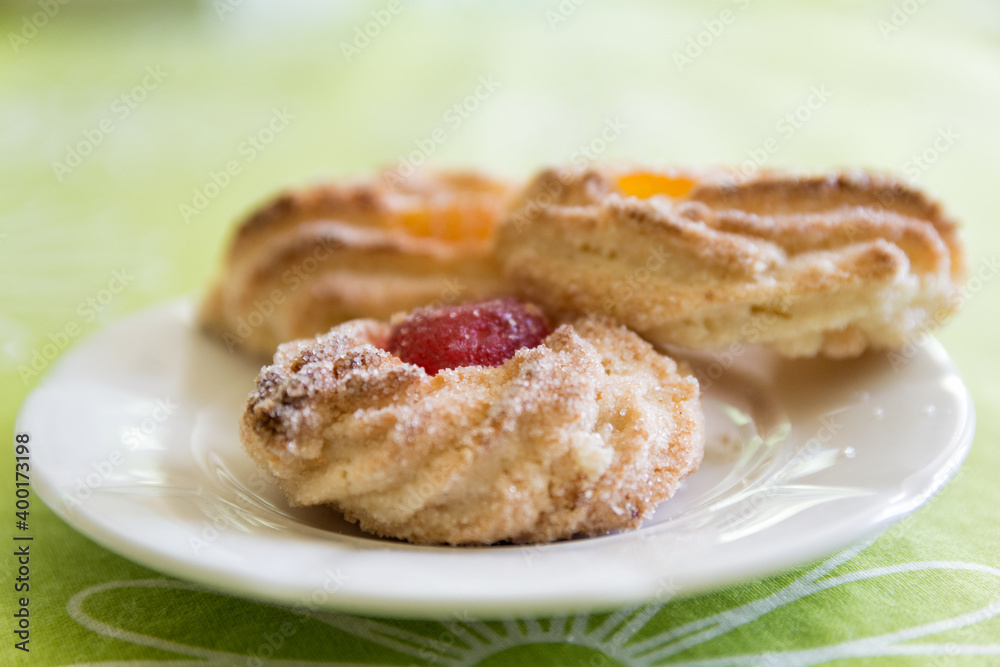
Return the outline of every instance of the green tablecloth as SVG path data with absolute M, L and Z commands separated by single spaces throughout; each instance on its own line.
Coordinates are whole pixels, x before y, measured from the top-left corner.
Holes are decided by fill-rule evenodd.
M 956 479 L 919 511 L 877 538 L 798 570 L 703 596 L 603 615 L 484 623 L 387 621 L 336 615 L 322 622 L 281 609 L 197 589 L 122 559 L 78 534 L 35 499 L 31 507 L 30 654 L 16 649 L 15 547 L 4 556 L 2 663 L 51 665 L 226 662 L 251 665 L 304 660 L 341 664 L 822 664 L 998 664 L 1000 657 L 1000 517 L 996 313 L 996 166 L 1000 151 L 1000 6 L 987 0 L 813 3 L 738 1 L 705 3 L 483 2 L 264 3 L 247 0 L 145 3 L 40 0 L 0 7 L 0 420 L 9 435 L 18 407 L 39 377 L 20 371 L 50 342 L 62 350 L 128 312 L 202 288 L 217 265 L 227 233 L 241 213 L 285 184 L 366 171 L 404 159 L 440 165 L 484 165 L 512 176 L 585 154 L 698 164 L 745 163 L 812 168 L 858 164 L 900 172 L 933 190 L 964 223 L 974 271 L 984 272 L 965 312 L 939 334 L 974 396 L 980 421 L 974 448 Z M 15 530 L 13 454 L 2 478 L 9 546 Z

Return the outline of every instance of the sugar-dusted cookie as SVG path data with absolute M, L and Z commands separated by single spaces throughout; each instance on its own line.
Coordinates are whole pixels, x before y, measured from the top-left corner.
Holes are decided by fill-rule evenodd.
M 241 439 L 253 459 L 276 476 L 292 505 L 331 504 L 370 533 L 419 543 L 464 545 L 502 542 L 535 543 L 637 527 L 701 463 L 703 439 L 697 380 L 679 373 L 676 364 L 626 328 L 600 319 L 584 318 L 550 331 L 541 311 L 508 298 L 456 307 L 420 310 L 391 324 L 368 319 L 347 322 L 316 338 L 282 344 L 272 364 L 261 371 L 241 422 Z

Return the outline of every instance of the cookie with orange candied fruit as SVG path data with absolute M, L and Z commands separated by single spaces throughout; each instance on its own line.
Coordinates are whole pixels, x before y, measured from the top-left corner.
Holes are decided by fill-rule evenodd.
M 855 171 L 809 175 L 764 170 L 747 176 L 735 171 L 632 168 L 625 166 L 593 166 L 581 169 L 541 172 L 521 193 L 498 228 L 497 251 L 506 275 L 521 296 L 563 315 L 601 314 L 613 317 L 654 343 L 713 349 L 757 342 L 788 356 L 854 357 L 869 348 L 893 349 L 905 345 L 915 333 L 944 321 L 953 312 L 965 270 L 965 255 L 955 222 L 927 195 L 891 176 Z
M 237 230 L 226 255 L 221 274 L 203 302 L 199 318 L 206 329 L 232 349 L 270 356 L 279 343 L 320 333 L 341 322 L 360 317 L 381 318 L 430 303 L 457 303 L 508 293 L 491 249 L 494 223 L 509 191 L 503 182 L 472 172 L 452 173 L 420 171 L 404 179 L 391 172 L 365 180 L 325 184 L 287 192 L 257 209 Z

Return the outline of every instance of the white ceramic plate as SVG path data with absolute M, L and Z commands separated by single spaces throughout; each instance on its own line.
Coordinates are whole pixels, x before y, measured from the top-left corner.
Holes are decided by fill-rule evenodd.
M 194 324 L 191 300 L 158 306 L 115 324 L 69 351 L 24 404 L 16 428 L 32 437 L 32 478 L 36 493 L 67 522 L 102 545 L 153 569 L 237 594 L 289 604 L 394 616 L 438 616 L 456 613 L 492 617 L 592 610 L 710 589 L 799 564 L 858 540 L 913 511 L 944 485 L 958 469 L 973 439 L 974 417 L 970 395 L 941 347 L 931 339 L 895 355 L 870 354 L 853 361 L 787 360 L 759 351 L 689 360 L 702 375 L 709 435 L 703 467 L 638 531 L 546 545 L 478 548 L 421 547 L 366 536 L 329 509 L 290 510 L 275 487 L 242 452 L 235 425 L 259 367 L 201 335 Z

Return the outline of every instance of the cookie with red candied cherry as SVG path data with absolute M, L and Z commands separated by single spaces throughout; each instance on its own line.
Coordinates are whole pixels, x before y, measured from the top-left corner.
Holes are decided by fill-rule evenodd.
M 697 381 L 631 331 L 609 321 L 588 318 L 553 328 L 537 307 L 509 298 L 450 307 L 418 309 L 389 323 L 354 319 L 316 338 L 281 345 L 272 364 L 262 369 L 242 417 L 240 436 L 248 455 L 277 478 L 292 506 L 328 504 L 371 534 L 425 544 L 483 545 L 501 542 L 537 543 L 637 528 L 698 466 L 702 457 L 703 426 Z

